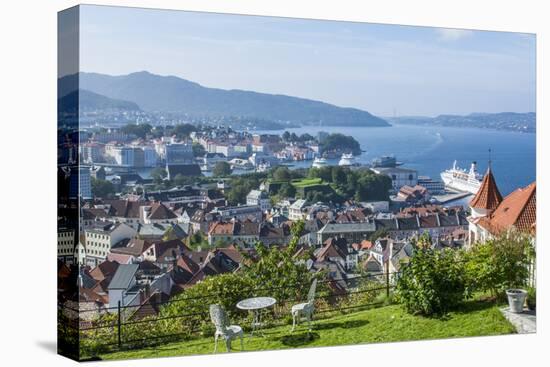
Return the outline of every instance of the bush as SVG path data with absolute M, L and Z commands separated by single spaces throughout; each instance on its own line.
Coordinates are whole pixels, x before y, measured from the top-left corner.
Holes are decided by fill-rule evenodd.
M 527 304 L 529 309 L 532 310 L 536 310 L 536 288 L 534 287 L 528 287 L 527 292 L 528 292 L 527 299 Z
M 416 250 L 408 264 L 404 266 L 402 274 L 398 280 L 396 290 L 397 300 L 404 305 L 409 313 L 428 315 L 443 314 L 459 305 L 466 296 L 466 286 L 463 263 L 460 259 L 459 253 L 450 249 L 440 250 L 435 250 L 428 248 L 422 248 Z
M 469 288 L 473 291 L 490 292 L 492 296 L 504 298 L 506 289 L 515 288 L 521 288 L 527 286 L 530 273 L 530 266 L 534 259 L 535 254 L 530 235 L 513 231 L 509 231 L 495 238 L 482 243 L 477 243 L 466 254 L 466 269 Z

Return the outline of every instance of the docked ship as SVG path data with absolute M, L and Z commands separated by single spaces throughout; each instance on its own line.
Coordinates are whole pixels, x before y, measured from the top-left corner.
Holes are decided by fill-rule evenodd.
M 352 153 L 349 154 L 343 153 L 338 163 L 339 166 L 348 166 L 346 167 L 352 166 L 356 163 L 354 161 L 355 159 Z
M 327 166 L 327 161 L 326 159 L 321 157 L 316 157 L 318 158 L 315 158 L 312 164 L 312 167 L 316 168 L 320 168 L 326 166 Z
M 398 166 L 402 164 L 401 162 L 397 162 L 396 157 L 394 156 L 382 156 L 373 159 L 371 165 L 372 163 L 372 167 L 389 168 L 393 168 Z
M 441 177 L 446 187 L 460 191 L 465 192 L 469 192 L 475 195 L 479 189 L 481 185 L 482 175 L 477 172 L 477 165 L 475 161 L 472 163 L 469 171 L 467 171 L 458 167 L 456 160 L 455 160 L 451 169 L 446 170 L 441 173 Z

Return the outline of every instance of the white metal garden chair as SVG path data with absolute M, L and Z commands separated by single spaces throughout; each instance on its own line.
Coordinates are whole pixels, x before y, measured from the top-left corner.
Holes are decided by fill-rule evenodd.
M 227 352 L 231 352 L 231 341 L 239 336 L 241 343 L 241 350 L 244 350 L 243 339 L 243 331 L 241 327 L 237 325 L 229 325 L 229 323 L 226 312 L 224 310 L 220 305 L 216 304 L 212 304 L 210 307 L 210 313 L 211 319 L 216 328 L 215 337 L 215 343 L 214 354 L 217 350 L 218 339 L 221 337 L 225 340 Z
M 301 318 L 305 318 L 308 323 L 308 326 L 311 331 L 311 321 L 313 317 L 315 297 L 316 289 L 317 279 L 314 279 L 311 285 L 308 293 L 307 302 L 298 304 L 292 306 L 291 311 L 293 319 L 293 324 L 291 332 L 293 332 L 296 326 L 299 322 Z

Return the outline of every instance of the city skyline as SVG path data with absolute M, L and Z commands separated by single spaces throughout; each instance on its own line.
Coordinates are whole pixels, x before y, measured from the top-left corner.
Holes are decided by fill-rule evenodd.
M 535 111 L 535 36 L 531 34 L 329 21 L 269 17 L 95 6 L 82 6 L 80 19 L 81 33 L 81 71 L 119 75 L 145 70 L 160 75 L 173 75 L 215 88 L 252 90 L 265 93 L 282 94 L 318 100 L 340 106 L 359 108 L 380 116 L 409 115 L 468 114 L 474 112 Z

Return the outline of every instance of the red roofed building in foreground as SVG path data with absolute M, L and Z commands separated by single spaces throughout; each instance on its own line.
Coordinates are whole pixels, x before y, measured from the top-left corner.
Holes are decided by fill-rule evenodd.
M 536 181 L 527 186 L 516 190 L 504 198 L 502 198 L 491 170 L 490 167 L 485 175 L 480 188 L 475 196 L 470 203 L 471 215 L 468 219 L 469 221 L 469 244 L 480 241 L 482 242 L 508 229 L 513 228 L 523 231 L 534 233 L 536 228 Z

